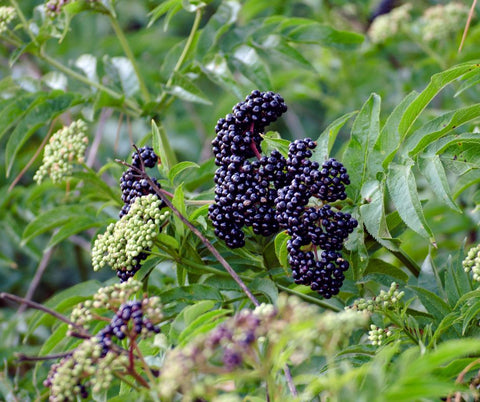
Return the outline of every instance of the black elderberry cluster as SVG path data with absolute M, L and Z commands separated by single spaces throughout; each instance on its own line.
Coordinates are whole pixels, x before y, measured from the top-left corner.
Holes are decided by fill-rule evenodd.
M 231 248 L 241 247 L 245 244 L 243 226 L 252 227 L 254 233 L 267 236 L 277 232 L 279 227 L 275 219 L 274 203 L 278 188 L 284 184 L 285 159 L 277 150 L 267 157 L 260 155 L 261 134 L 267 125 L 275 121 L 287 108 L 282 97 L 272 92 L 262 92 L 255 90 L 242 102 L 238 103 L 226 117 L 219 119 L 215 129 L 217 134 L 212 143 L 215 156 L 215 162 L 218 167 L 215 176 L 215 203 L 209 207 L 209 216 L 215 229 L 216 236 L 225 241 L 226 245 Z M 248 159 L 257 156 L 258 160 L 252 161 Z
M 286 229 L 291 238 L 286 245 L 293 277 L 296 283 L 307 285 L 326 298 L 338 294 L 345 278 L 344 273 L 349 267 L 348 262 L 342 258 L 341 250 L 346 239 L 358 224 L 356 220 L 349 214 L 336 211 L 328 204 L 317 207 L 308 207 L 311 197 L 316 198 L 324 202 L 333 202 L 346 199 L 345 186 L 350 183 L 348 174 L 342 164 L 334 159 L 329 159 L 320 166 L 317 162 L 311 161 L 312 151 L 316 146 L 315 142 L 310 139 L 296 140 L 290 144 L 288 156 L 286 163 L 290 184 L 279 190 L 276 205 L 276 218 L 281 228 Z
M 309 286 L 327 299 L 338 293 L 345 277 L 344 273 L 350 266 L 342 257 L 341 252 L 345 240 L 358 224 L 351 215 L 334 209 L 328 204 L 346 199 L 346 187 L 350 182 L 346 168 L 333 157 L 322 164 L 311 160 L 316 144 L 310 137 L 290 143 L 287 159 L 276 150 L 267 156 L 260 155 L 261 132 L 271 122 L 275 120 L 287 109 L 282 98 L 277 93 L 253 91 L 244 101 L 235 106 L 232 113 L 219 120 L 216 127 L 217 136 L 212 143 L 216 163 L 219 167 L 215 175 L 215 203 L 209 207 L 209 216 L 214 227 L 216 236 L 225 241 L 226 245 L 231 248 L 241 247 L 245 244 L 243 226 L 252 227 L 254 233 L 266 236 L 276 233 L 283 228 L 291 237 L 287 245 L 294 281 Z M 312 198 L 319 200 L 316 206 L 308 206 Z M 253 156 L 258 159 L 250 161 Z
M 112 343 L 112 337 L 115 337 L 119 340 L 123 340 L 128 334 L 137 335 L 141 334 L 144 327 L 148 332 L 160 333 L 160 328 L 152 323 L 144 314 L 141 301 L 130 301 L 120 306 L 116 314 L 108 325 L 103 328 L 97 335 L 103 348 L 102 353 L 102 357 L 104 357 L 110 348 Z
M 124 204 L 119 214 L 120 219 L 127 214 L 131 206 L 137 197 L 139 197 L 151 194 L 156 194 L 153 188 L 151 187 L 146 179 L 141 177 L 134 169 L 128 168 L 121 177 L 120 182 L 120 186 L 122 193 L 122 200 Z M 143 171 L 146 168 L 152 168 L 157 164 L 159 159 L 151 146 L 145 146 L 132 153 L 132 166 Z M 137 272 L 141 267 L 141 262 L 149 256 L 146 252 L 141 252 L 136 259 L 138 262 L 131 270 L 117 270 L 117 275 L 121 282 L 125 282 Z M 161 185 L 154 176 L 150 178 L 160 189 Z M 165 206 L 162 201 L 160 209 Z
M 119 214 L 120 218 L 128 213 L 131 205 L 135 200 L 138 197 L 150 194 L 155 194 L 155 192 L 146 179 L 140 177 L 140 175 L 133 169 L 129 167 L 123 174 L 120 180 L 120 186 L 122 193 L 122 200 L 124 204 Z M 153 150 L 153 148 L 147 146 L 135 151 L 132 155 L 132 166 L 138 169 L 143 170 L 145 167 L 150 168 L 154 167 L 158 161 L 158 157 Z M 160 185 L 154 176 L 150 178 L 159 188 Z

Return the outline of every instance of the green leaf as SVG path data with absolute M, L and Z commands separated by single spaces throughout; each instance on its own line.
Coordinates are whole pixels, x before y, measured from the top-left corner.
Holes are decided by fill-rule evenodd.
M 413 230 L 425 238 L 429 238 L 434 241 L 432 232 L 425 219 L 420 201 L 418 195 L 414 177 L 411 168 L 414 162 L 410 161 L 407 165 L 401 165 L 392 163 L 389 167 L 387 177 L 387 186 L 392 200 L 395 205 L 402 220 Z
M 131 97 L 139 91 L 139 83 L 132 64 L 128 58 L 124 57 L 114 57 L 110 58 L 107 54 L 103 58 L 103 62 L 106 73 L 113 82 L 115 84 L 121 88 L 123 93 L 127 97 Z
M 159 233 L 156 239 L 161 243 L 173 249 L 174 250 L 178 250 L 180 246 L 178 241 L 173 237 L 167 234 L 163 233 Z
M 407 274 L 401 269 L 391 264 L 380 259 L 373 258 L 369 260 L 368 265 L 365 271 L 364 270 L 364 275 L 358 283 L 363 283 L 372 280 L 383 284 L 388 287 L 394 281 L 400 281 L 407 284 L 409 278 Z
M 471 322 L 475 319 L 476 323 L 478 322 L 478 318 L 477 317 L 480 313 L 480 300 L 471 305 L 462 315 L 463 317 L 462 332 L 462 336 L 466 334 L 465 333 L 467 329 Z
M 222 322 L 221 318 L 225 316 L 231 312 L 231 310 L 221 309 L 219 310 L 211 311 L 201 314 L 197 314 L 194 320 L 189 322 L 188 323 L 186 319 L 187 326 L 180 334 L 178 338 L 178 342 L 179 346 L 185 346 L 198 335 L 208 332 L 213 328 L 217 326 Z
M 289 267 L 288 260 L 288 258 L 287 243 L 290 238 L 286 231 L 285 231 L 278 233 L 274 241 L 275 249 L 275 253 L 282 267 L 287 268 Z
M 165 88 L 165 91 L 185 101 L 204 104 L 209 105 L 212 103 L 198 87 L 186 76 L 179 73 L 175 73 L 172 82 L 169 86 Z
M 443 318 L 451 312 L 451 309 L 447 303 L 434 293 L 421 287 L 413 286 L 407 286 L 414 291 L 423 305 L 426 309 L 435 319 L 439 324 Z
M 34 133 L 36 130 L 71 107 L 79 103 L 81 99 L 79 95 L 71 93 L 65 93 L 61 91 L 52 91 L 46 98 L 42 99 L 40 103 L 35 102 L 35 105 L 29 109 L 25 116 L 24 115 L 10 136 L 6 146 L 5 163 L 8 177 L 14 161 L 17 154 L 20 149 Z
M 218 45 L 221 38 L 237 20 L 240 14 L 241 6 L 240 2 L 236 0 L 227 0 L 221 2 L 216 11 L 211 17 L 201 31 L 197 42 L 196 49 L 197 56 L 202 58 L 208 53 L 213 53 L 218 54 Z
M 96 211 L 93 207 L 82 205 L 68 205 L 66 206 L 59 206 L 40 215 L 25 228 L 22 238 L 22 243 L 25 244 L 33 238 L 54 228 L 62 225 L 65 223 L 74 222 L 78 219 L 85 218 L 85 215 L 88 215 L 94 220 L 96 216 Z
M 352 32 L 335 30 L 335 29 L 329 26 L 315 22 L 310 19 L 294 18 L 288 18 L 284 17 L 285 19 L 281 26 L 281 33 L 290 41 L 305 43 L 309 43 L 328 47 L 332 47 L 340 49 L 348 49 L 355 48 L 363 42 L 364 38 L 362 35 Z
M 379 134 L 379 118 L 381 99 L 378 95 L 372 94 L 362 107 L 353 124 L 351 138 L 344 153 L 343 158 L 344 163 L 348 170 L 350 178 L 352 191 L 356 194 L 351 198 L 357 201 L 360 194 L 360 190 L 364 182 L 368 179 L 367 170 L 368 165 L 367 161 L 374 156 L 373 148 Z
M 226 59 L 223 55 L 216 53 L 210 54 L 205 57 L 201 66 L 202 71 L 210 80 L 224 89 L 232 93 L 239 99 L 244 98 L 244 92 L 235 79 L 229 67 Z
M 361 192 L 362 199 L 366 202 L 360 206 L 359 210 L 364 224 L 367 230 L 375 239 L 379 243 L 390 250 L 394 251 L 398 251 L 398 242 L 394 240 L 389 232 L 386 220 L 384 201 L 385 191 L 385 181 L 381 182 L 376 180 L 366 182 L 363 186 Z
M 411 134 L 406 143 L 405 148 L 411 158 L 418 153 L 434 141 L 442 137 L 450 131 L 480 116 L 480 104 L 476 104 L 474 105 L 458 109 L 454 111 L 446 113 L 432 120 Z
M 438 155 L 431 156 L 423 156 L 418 159 L 418 163 L 419 169 L 424 177 L 425 177 L 431 188 L 437 197 L 441 201 L 450 208 L 460 213 L 462 212 L 461 210 L 453 200 L 447 177 L 443 166 Z
M 161 298 L 162 303 L 166 305 L 173 302 L 177 303 L 182 302 L 187 304 L 191 304 L 200 300 L 209 300 L 222 301 L 223 297 L 217 289 L 213 287 L 199 284 L 176 287 L 172 289 L 162 290 L 158 288 L 154 288 L 150 289 L 153 293 Z
M 454 96 L 455 97 L 457 97 L 466 90 L 476 85 L 480 82 L 480 79 L 479 70 L 476 69 L 466 74 L 461 78 L 463 82 L 457 90 Z
M 230 60 L 241 73 L 258 87 L 262 89 L 271 88 L 269 73 L 266 66 L 260 58 L 253 47 L 246 45 L 241 45 L 235 49 Z
M 388 117 L 386 122 L 382 129 L 374 147 L 375 155 L 379 155 L 379 159 L 376 158 L 372 160 L 369 167 L 374 175 L 384 169 L 386 169 L 394 157 L 397 150 L 401 144 L 398 129 L 401 119 L 409 105 L 418 94 L 417 92 L 413 91 L 406 96 Z
M 187 215 L 186 211 L 185 198 L 183 188 L 183 184 L 180 184 L 175 190 L 174 196 L 172 200 L 173 206 L 177 208 L 177 209 L 184 217 Z M 179 217 L 175 214 L 173 214 L 175 225 L 176 232 L 175 233 L 177 240 L 183 238 L 185 233 L 185 228 L 184 224 Z
M 251 291 L 255 293 L 260 292 L 266 297 L 268 302 L 275 305 L 278 297 L 278 290 L 274 283 L 270 279 L 264 278 L 255 278 L 248 286 Z
M 176 9 L 180 10 L 181 8 L 181 0 L 167 0 L 165 1 L 164 1 L 156 7 L 149 13 L 150 19 L 148 23 L 147 28 L 148 28 L 157 20 L 165 14 L 170 11 Z
M 320 135 L 317 140 L 317 146 L 314 151 L 313 159 L 321 164 L 329 157 L 332 148 L 339 132 L 349 119 L 350 119 L 359 112 L 356 111 L 345 114 L 337 119 L 326 128 Z
M 48 96 L 42 92 L 38 92 L 34 94 L 28 93 L 8 99 L 2 102 L 2 106 L 0 110 L 0 139 L 4 136 L 8 129 L 18 122 L 34 106 L 44 101 Z
M 289 45 L 285 38 L 280 35 L 269 35 L 262 41 L 261 45 L 257 45 L 255 46 L 257 50 L 261 51 L 262 55 L 268 59 L 274 55 L 275 55 L 304 69 L 311 71 L 315 71 L 315 70 L 311 63 L 297 50 L 293 47 Z
M 405 111 L 398 127 L 399 137 L 400 141 L 403 141 L 412 128 L 414 123 L 424 109 L 430 102 L 445 86 L 463 75 L 472 71 L 480 69 L 480 64 L 466 63 L 455 66 L 447 70 L 432 76 L 429 84 L 408 107 Z
M 48 244 L 47 249 L 52 247 L 73 235 L 81 232 L 90 228 L 103 226 L 106 222 L 97 218 L 99 217 L 91 216 L 76 216 L 73 221 L 68 221 L 53 235 Z
M 171 168 L 168 174 L 168 178 L 171 183 L 173 183 L 174 179 L 183 171 L 187 169 L 195 168 L 199 168 L 199 165 L 194 162 L 188 161 L 182 161 L 184 162 L 180 162 Z
M 37 356 L 43 356 L 47 355 L 53 351 L 58 350 L 57 345 L 61 345 L 63 341 L 67 338 L 68 324 L 64 323 L 60 324 L 43 344 Z
M 172 149 L 166 133 L 163 126 L 160 121 L 157 125 L 153 119 L 152 121 L 152 143 L 155 153 L 159 155 L 160 163 L 162 168 L 167 175 L 171 168 L 171 167 L 178 163 L 175 155 Z

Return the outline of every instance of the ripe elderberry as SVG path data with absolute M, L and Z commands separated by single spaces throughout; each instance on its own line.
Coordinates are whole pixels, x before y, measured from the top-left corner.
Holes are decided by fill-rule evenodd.
M 133 168 L 128 168 L 123 174 L 120 180 L 120 186 L 122 193 L 122 200 L 124 204 L 119 214 L 120 218 L 127 214 L 136 198 L 150 194 L 155 194 L 155 192 L 146 179 L 141 177 Z M 143 167 L 153 168 L 158 161 L 158 157 L 153 150 L 153 148 L 147 146 L 139 149 L 132 154 L 132 166 L 140 170 Z M 151 180 L 159 187 L 161 187 L 156 178 L 151 177 Z M 161 209 L 164 205 L 162 201 Z
M 275 219 L 274 205 L 277 189 L 285 184 L 284 180 L 285 158 L 276 150 L 269 156 L 260 156 L 259 150 L 262 139 L 261 134 L 266 126 L 277 119 L 287 108 L 282 97 L 272 92 L 262 92 L 255 90 L 243 101 L 234 106 L 232 113 L 218 120 L 215 130 L 217 135 L 212 143 L 215 162 L 219 167 L 215 175 L 215 203 L 209 207 L 209 217 L 215 230 L 215 235 L 224 241 L 229 248 L 239 248 L 245 244 L 243 226 L 252 227 L 254 233 L 267 236 L 277 232 L 279 227 Z M 255 156 L 259 159 L 252 162 L 248 159 Z

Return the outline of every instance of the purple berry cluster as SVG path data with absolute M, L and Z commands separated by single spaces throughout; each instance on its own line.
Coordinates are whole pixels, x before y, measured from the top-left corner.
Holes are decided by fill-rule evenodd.
M 291 237 L 287 246 L 295 283 L 307 285 L 327 299 L 338 293 L 345 277 L 344 273 L 350 266 L 342 257 L 341 252 L 345 240 L 358 224 L 351 215 L 332 208 L 330 203 L 347 199 L 345 190 L 350 181 L 346 168 L 338 161 L 332 158 L 321 164 L 311 160 L 316 144 L 310 137 L 290 143 L 287 159 L 276 150 L 267 156 L 260 155 L 259 148 L 262 138 L 259 133 L 287 109 L 282 98 L 277 94 L 254 91 L 245 100 L 234 107 L 233 113 L 219 120 L 216 129 L 217 135 L 212 143 L 216 163 L 219 167 L 215 175 L 215 203 L 209 207 L 209 217 L 214 227 L 216 236 L 225 241 L 226 245 L 231 248 L 243 247 L 245 243 L 243 226 L 251 226 L 255 234 L 269 236 L 284 228 Z M 314 206 L 308 206 L 312 197 L 320 201 Z M 261 100 L 266 98 L 270 101 L 261 104 Z M 257 160 L 251 161 L 247 159 L 255 156 Z
M 215 203 L 209 207 L 209 217 L 214 227 L 216 236 L 225 241 L 226 245 L 231 248 L 243 247 L 245 243 L 243 230 L 244 226 L 252 227 L 254 233 L 266 236 L 276 233 L 279 228 L 274 216 L 274 203 L 278 187 L 283 184 L 281 172 L 285 169 L 285 159 L 277 150 L 267 157 L 261 157 L 259 150 L 262 139 L 261 134 L 265 128 L 287 110 L 283 98 L 277 93 L 254 90 L 245 100 L 234 106 L 232 113 L 219 120 L 216 126 L 216 137 L 212 142 L 216 165 L 219 166 L 215 175 Z M 256 156 L 258 160 L 252 161 L 248 159 Z
M 143 333 L 143 331 L 147 333 L 159 333 L 160 331 L 159 327 L 153 324 L 151 320 L 145 316 L 143 306 L 141 301 L 130 301 L 121 305 L 109 324 L 104 327 L 97 335 L 103 348 L 102 352 L 102 356 L 106 355 L 112 343 L 112 337 L 122 340 L 129 336 L 135 337 Z
M 140 177 L 138 173 L 131 168 L 128 168 L 123 174 L 120 180 L 120 186 L 122 193 L 122 200 L 124 204 L 119 214 L 120 218 L 127 214 L 131 206 L 137 197 L 139 197 L 150 194 L 155 194 L 155 192 L 148 183 L 146 179 Z M 143 170 L 145 167 L 152 168 L 158 163 L 158 158 L 152 147 L 146 146 L 132 153 L 132 166 L 138 169 Z M 161 187 L 155 177 L 151 177 L 152 181 L 159 187 Z

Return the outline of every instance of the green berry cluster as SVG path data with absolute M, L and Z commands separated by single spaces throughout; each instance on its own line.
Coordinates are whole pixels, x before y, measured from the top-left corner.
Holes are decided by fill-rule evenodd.
M 404 291 L 398 291 L 398 285 L 396 282 L 392 282 L 390 287 L 388 291 L 381 290 L 379 295 L 375 297 L 369 299 L 361 298 L 356 300 L 352 306 L 346 308 L 359 311 L 365 311 L 372 312 L 380 310 L 384 310 L 399 307 L 399 303 L 404 295 Z
M 449 2 L 446 4 L 439 4 L 426 9 L 420 21 L 421 29 L 421 35 L 424 40 L 430 42 L 447 38 L 450 34 L 461 31 L 463 28 L 468 15 L 469 10 L 468 6 L 459 2 Z
M 113 372 L 118 371 L 125 372 L 125 368 L 128 364 L 128 357 L 111 351 L 104 357 L 102 357 L 102 346 L 99 339 L 95 338 L 90 338 L 82 342 L 71 355 L 64 358 L 57 364 L 52 365 L 48 376 L 44 383 L 45 387 L 50 387 L 50 402 L 67 402 L 77 400 L 77 395 L 85 399 L 88 395 L 87 387 L 92 385 L 95 390 L 108 389 L 113 379 Z
M 97 271 L 107 264 L 114 270 L 123 272 L 128 271 L 135 271 L 141 260 L 146 257 L 141 254 L 150 250 L 154 243 L 154 241 L 160 230 L 162 224 L 169 215 L 168 211 L 162 212 L 159 208 L 162 202 L 156 195 L 151 194 L 137 198 L 131 207 L 127 215 L 125 215 L 118 221 L 109 225 L 104 234 L 98 236 L 94 243 L 92 251 L 92 259 L 93 269 Z
M 473 280 L 480 282 L 480 243 L 478 245 L 471 248 L 468 252 L 466 257 L 463 261 L 462 264 L 465 272 L 473 272 Z
M 13 20 L 16 16 L 16 12 L 14 8 L 9 6 L 1 6 L 0 9 L 0 34 L 2 34 L 8 30 L 8 26 Z
M 47 175 L 55 183 L 61 182 L 66 177 L 71 176 L 73 169 L 73 162 L 83 163 L 85 151 L 88 143 L 88 138 L 86 135 L 87 127 L 86 123 L 81 120 L 77 120 L 68 126 L 61 129 L 53 134 L 45 148 L 44 153 L 43 162 L 35 174 L 34 179 L 39 185 Z
M 384 329 L 373 324 L 371 325 L 370 326 L 370 330 L 368 333 L 368 337 L 372 344 L 378 346 L 382 345 L 387 339 L 388 338 L 392 336 L 392 331 L 387 328 Z
M 410 11 L 412 6 L 409 2 L 399 7 L 393 9 L 390 13 L 379 15 L 372 23 L 368 31 L 368 35 L 373 43 L 383 43 L 400 32 L 405 24 L 410 20 Z
M 100 288 L 94 295 L 92 300 L 87 300 L 77 305 L 72 311 L 69 320 L 78 326 L 88 329 L 88 325 L 94 318 L 99 316 L 103 310 L 117 311 L 117 310 L 121 305 L 126 303 L 131 297 L 139 292 L 142 288 L 142 283 L 133 279 L 127 281 Z M 71 326 L 69 326 L 69 332 L 75 332 L 75 329 Z

